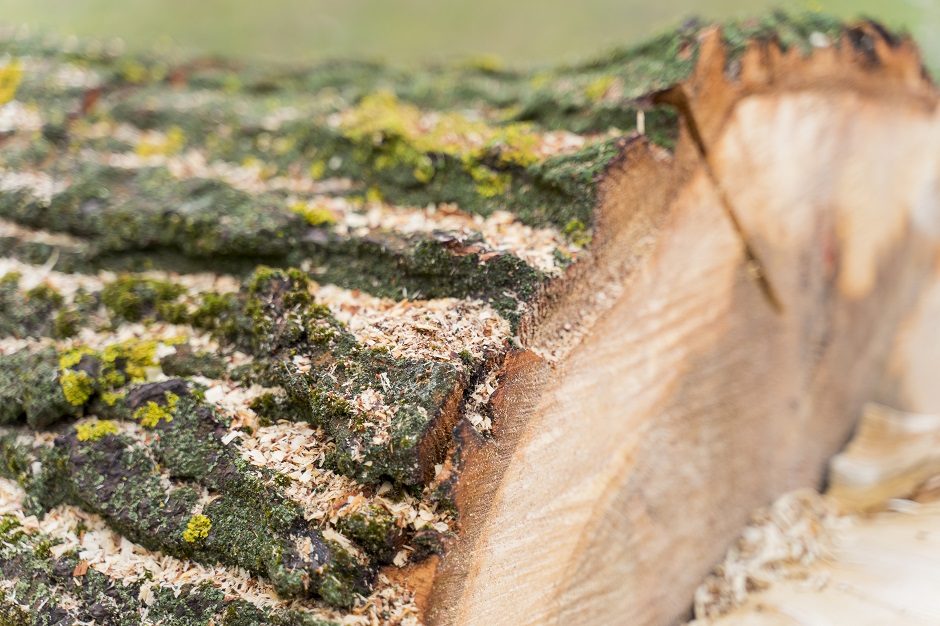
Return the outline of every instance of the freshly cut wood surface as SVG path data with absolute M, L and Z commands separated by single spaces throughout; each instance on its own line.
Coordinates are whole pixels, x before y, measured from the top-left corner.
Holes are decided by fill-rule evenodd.
M 845 510 L 864 510 L 881 506 L 889 498 L 909 495 L 940 473 L 940 415 L 902 412 L 880 405 L 870 405 L 866 409 L 855 435 L 847 448 L 833 458 L 830 467 L 828 495 Z
M 795 509 L 787 521 L 795 526 L 801 525 L 812 534 L 790 544 L 774 543 L 775 537 L 768 532 L 766 548 L 773 558 L 764 564 L 765 571 L 736 572 L 744 600 L 733 609 L 715 618 L 704 618 L 691 622 L 695 626 L 814 626 L 826 624 L 924 626 L 940 622 L 940 602 L 933 590 L 940 571 L 940 539 L 936 530 L 940 524 L 940 504 L 934 501 L 898 511 L 883 511 L 864 517 L 832 515 L 824 521 Z M 753 543 L 766 528 L 754 525 L 747 530 Z M 725 563 L 726 571 L 733 571 L 733 565 Z

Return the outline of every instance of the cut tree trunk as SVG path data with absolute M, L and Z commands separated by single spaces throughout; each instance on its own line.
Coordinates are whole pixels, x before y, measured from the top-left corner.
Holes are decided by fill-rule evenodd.
M 3 618 L 17 624 L 96 620 L 105 623 L 315 624 L 339 622 L 466 624 L 671 624 L 688 615 L 694 591 L 757 507 L 794 488 L 819 485 L 827 461 L 847 440 L 865 402 L 880 400 L 913 410 L 933 402 L 928 341 L 936 302 L 940 200 L 937 95 L 912 44 L 871 23 L 848 26 L 815 14 L 717 26 L 693 25 L 587 63 L 529 73 L 472 64 L 407 72 L 364 63 L 333 63 L 310 69 L 235 66 L 218 60 L 177 64 L 90 46 L 64 51 L 39 39 L 8 38 L 0 78 L 4 132 L 0 156 L 0 250 L 7 275 L 0 279 L 0 497 Z
M 659 99 L 687 103 L 684 130 L 673 158 L 638 139 L 601 182 L 595 276 L 573 284 L 574 311 L 593 309 L 597 318 L 568 355 L 552 365 L 524 355 L 511 360 L 498 407 L 496 454 L 479 453 L 481 466 L 460 485 L 469 510 L 461 542 L 445 562 L 439 618 L 456 623 L 672 623 L 686 612 L 689 594 L 757 505 L 792 487 L 819 484 L 826 461 L 846 440 L 865 401 L 884 380 L 885 362 L 901 321 L 923 294 L 931 276 L 938 191 L 936 98 L 909 47 L 893 45 L 871 32 L 870 54 L 851 46 L 817 51 L 808 59 L 772 46 L 752 45 L 739 61 L 736 78 L 728 78 L 726 52 L 716 33 L 705 37 L 695 75 Z M 555 339 L 545 333 L 529 345 L 537 350 Z M 918 376 L 930 377 L 937 371 L 917 366 Z M 562 308 L 556 315 L 567 321 L 577 316 Z

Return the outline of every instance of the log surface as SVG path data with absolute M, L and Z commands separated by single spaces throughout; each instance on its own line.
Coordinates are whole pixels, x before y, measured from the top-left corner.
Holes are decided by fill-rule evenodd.
M 404 70 L 350 61 L 297 69 L 126 55 L 105 46 L 6 36 L 0 78 L 0 509 L 0 622 L 15 624 L 106 624 L 549 623 L 670 623 L 687 611 L 693 590 L 754 506 L 789 488 L 815 481 L 885 369 L 902 318 L 920 296 L 935 254 L 920 224 L 936 216 L 936 96 L 911 45 L 870 23 L 851 27 L 812 13 L 717 26 L 694 24 L 581 64 L 523 72 L 476 64 Z

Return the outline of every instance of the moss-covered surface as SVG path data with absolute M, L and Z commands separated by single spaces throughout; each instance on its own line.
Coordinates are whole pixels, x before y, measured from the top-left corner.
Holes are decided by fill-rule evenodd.
M 255 265 L 300 266 L 307 259 L 322 279 L 393 297 L 474 297 L 491 301 L 511 320 L 549 278 L 511 254 L 482 249 L 467 255 L 472 242 L 434 234 L 403 234 L 380 229 L 352 232 L 336 228 L 334 216 L 303 203 L 311 194 L 272 189 L 249 193 L 218 179 L 178 179 L 158 159 L 196 151 L 207 162 L 258 166 L 264 178 L 348 179 L 349 184 L 328 192 L 355 200 L 378 198 L 407 206 L 454 202 L 465 212 L 487 215 L 507 209 L 528 225 L 553 227 L 580 243 L 589 241 L 598 176 L 620 152 L 620 137 L 634 129 L 638 109 L 646 108 L 645 130 L 653 141 L 670 147 L 678 132 L 677 116 L 670 109 L 645 105 L 647 95 L 686 78 L 694 64 L 702 25 L 691 24 L 641 45 L 614 51 L 583 64 L 512 73 L 473 65 L 405 71 L 364 63 L 331 63 L 314 68 L 238 67 L 216 62 L 173 67 L 159 59 L 122 57 L 82 48 L 63 54 L 34 39 L 0 41 L 0 49 L 13 58 L 41 59 L 48 69 L 40 74 L 23 72 L 14 94 L 43 117 L 43 131 L 20 136 L 4 148 L 3 168 L 43 172 L 61 183 L 49 196 L 10 187 L 0 191 L 0 217 L 26 225 L 70 233 L 83 239 L 78 250 L 8 237 L 0 239 L 0 251 L 39 263 L 58 253 L 60 267 L 73 271 L 99 267 L 134 269 L 161 267 L 246 272 Z M 826 16 L 773 14 L 762 20 L 731 23 L 724 28 L 731 52 L 730 70 L 747 40 L 776 38 L 783 45 L 809 50 L 813 32 L 836 42 L 844 27 Z M 97 88 L 77 88 L 48 78 L 60 66 L 88 72 Z M 157 159 L 131 168 L 107 165 L 92 156 L 114 153 Z M 541 147 L 556 130 L 580 135 L 576 148 L 543 151 Z M 127 293 L 123 306 L 132 318 L 148 314 L 152 302 L 137 302 Z M 146 300 L 162 294 L 138 294 Z
M 429 455 L 422 448 L 426 433 L 433 428 L 434 421 L 440 418 L 449 397 L 465 387 L 464 369 L 447 363 L 394 358 L 384 351 L 360 346 L 324 306 L 315 303 L 309 292 L 306 277 L 300 271 L 258 268 L 241 293 L 224 298 L 210 297 L 193 314 L 195 324 L 205 324 L 221 339 L 257 356 L 257 375 L 262 381 L 285 389 L 294 415 L 325 428 L 338 445 L 332 462 L 338 471 L 369 483 L 389 479 L 412 487 L 425 483 L 442 450 Z M 356 397 L 370 391 L 380 395 L 389 419 L 376 421 L 354 406 Z
M 46 336 L 65 338 L 73 336 L 77 331 L 83 318 L 91 312 L 93 302 L 83 297 L 83 293 L 76 294 L 74 305 L 66 305 L 63 296 L 50 286 L 41 284 L 27 290 L 20 289 L 20 275 L 15 272 L 10 272 L 0 277 L 0 335 L 13 337 Z
M 91 623 L 130 626 L 158 624 L 168 626 L 328 626 L 335 623 L 301 611 L 291 610 L 266 610 L 237 598 L 227 597 L 219 590 L 207 585 L 184 585 L 180 590 L 158 585 L 149 585 L 150 598 L 148 602 L 141 601 L 141 582 L 129 583 L 111 579 L 92 568 L 79 567 L 78 551 L 73 549 L 58 557 L 52 556 L 51 548 L 57 544 L 55 538 L 24 528 L 14 516 L 0 517 L 0 572 L 6 580 L 17 580 L 13 588 L 0 594 L 0 624 L 7 626 L 63 626 L 79 623 Z
M 113 325 L 147 316 L 151 320 L 187 323 L 212 333 L 228 349 L 255 355 L 252 365 L 227 373 L 223 358 L 207 353 L 194 354 L 182 338 L 174 352 L 158 360 L 156 341 L 135 339 L 116 341 L 94 351 L 79 343 L 62 351 L 24 349 L 0 358 L 0 394 L 8 399 L 0 413 L 0 422 L 13 423 L 21 419 L 36 427 L 47 426 L 64 417 L 91 414 L 107 417 L 115 413 L 149 428 L 174 420 L 177 396 L 137 404 L 128 416 L 119 412 L 131 399 L 126 386 L 146 380 L 148 369 L 161 368 L 166 375 L 222 377 L 233 376 L 286 390 L 279 416 L 308 421 L 325 429 L 337 445 L 329 463 L 336 471 L 372 484 L 387 480 L 417 489 L 427 481 L 435 463 L 442 461 L 443 448 L 426 445 L 428 434 L 445 415 L 450 398 L 463 392 L 470 374 L 483 363 L 471 356 L 456 364 L 391 356 L 386 350 L 362 346 L 327 309 L 311 296 L 306 274 L 296 269 L 257 268 L 239 293 L 189 293 L 178 284 L 124 275 L 105 285 L 100 295 L 94 294 L 112 314 L 103 323 Z M 374 419 L 356 404 L 362 393 L 379 399 L 386 419 Z
M 82 424 L 56 438 L 53 448 L 34 450 L 9 435 L 0 439 L 0 453 L 6 460 L 1 474 L 21 482 L 38 513 L 65 502 L 101 515 L 117 532 L 148 548 L 207 563 L 220 562 L 269 578 L 283 596 L 317 596 L 333 606 L 351 606 L 358 595 L 367 595 L 373 574 L 366 562 L 334 542 L 325 539 L 317 528 L 305 521 L 300 506 L 284 497 L 270 483 L 271 476 L 250 466 L 233 448 L 220 441 L 224 431 L 210 407 L 199 400 L 179 379 L 136 386 L 114 406 L 99 408 L 99 413 L 132 420 L 140 408 L 150 404 L 166 407 L 171 396 L 177 398 L 166 418 L 146 427 L 156 431 L 149 446 L 144 446 L 117 432 L 117 428 Z M 197 511 L 201 489 L 207 489 L 218 496 Z
M 260 263 L 283 266 L 311 263 L 319 279 L 392 297 L 472 297 L 489 300 L 510 318 L 518 318 L 518 308 L 532 297 L 547 277 L 509 253 L 486 254 L 485 249 L 467 253 L 472 243 L 446 236 L 410 235 L 381 231 L 350 238 L 309 225 L 305 218 L 290 210 L 286 195 L 272 192 L 252 195 L 217 180 L 177 180 L 163 167 L 149 167 L 136 170 L 94 165 L 78 165 L 69 157 L 52 163 L 42 160 L 29 165 L 71 179 L 71 185 L 47 201 L 24 189 L 0 193 L 0 217 L 33 227 L 61 231 L 84 238 L 89 244 L 80 251 L 7 240 L 7 253 L 29 262 L 43 262 L 51 256 L 60 255 L 60 268 L 67 271 L 122 268 L 139 270 L 157 267 L 186 271 L 198 268 L 243 273 Z M 125 320 L 137 321 L 173 304 L 172 287 L 153 280 L 126 278 L 103 292 L 104 303 Z

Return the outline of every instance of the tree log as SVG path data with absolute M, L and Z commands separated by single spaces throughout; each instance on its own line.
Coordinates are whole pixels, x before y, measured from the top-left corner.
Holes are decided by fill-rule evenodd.
M 442 624 L 675 623 L 688 614 L 694 589 L 723 554 L 753 509 L 796 487 L 817 485 L 869 400 L 930 403 L 924 366 L 935 298 L 940 191 L 937 96 L 912 43 L 870 22 L 847 26 L 823 16 L 778 16 L 720 26 L 695 24 L 582 64 L 523 73 L 477 63 L 406 71 L 365 63 L 331 63 L 313 68 L 246 66 L 213 59 L 180 63 L 83 44 L 69 49 L 34 38 L 8 37 L 0 77 L 0 250 L 6 275 L 0 281 L 0 509 L 2 618 L 12 623 L 226 624 L 425 623 Z

